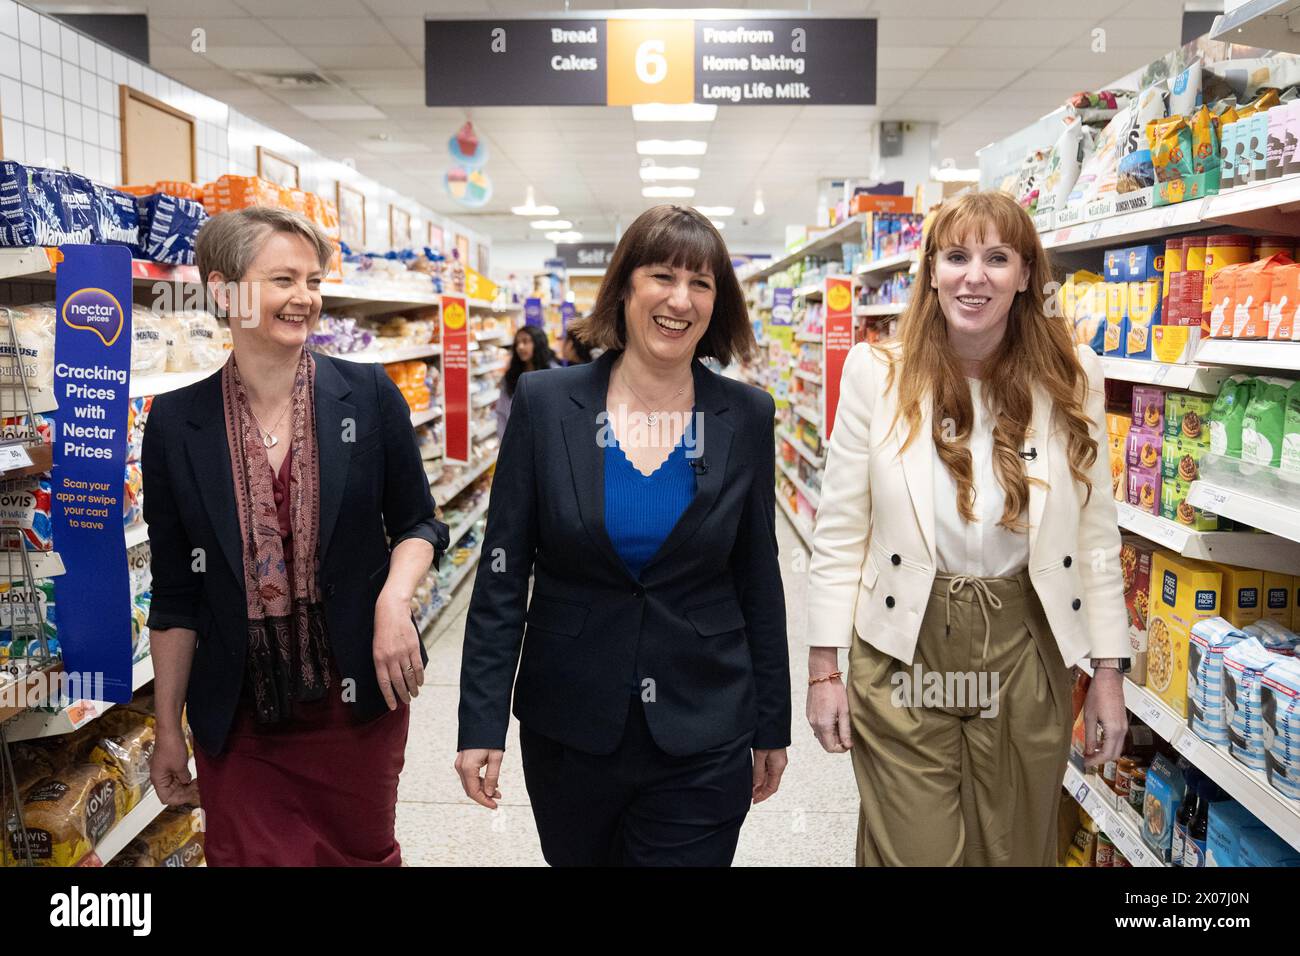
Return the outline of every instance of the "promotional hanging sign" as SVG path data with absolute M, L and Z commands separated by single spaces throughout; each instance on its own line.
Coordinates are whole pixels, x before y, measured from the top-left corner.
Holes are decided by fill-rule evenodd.
M 853 344 L 853 304 L 852 281 L 850 277 L 832 276 L 825 280 L 825 313 L 823 339 L 823 351 L 822 406 L 821 413 L 823 434 L 829 440 L 833 428 L 840 395 L 840 382 L 848 353 Z
M 426 105 L 431 107 L 609 105 L 712 103 L 739 105 L 873 105 L 876 100 L 877 23 L 874 19 L 823 18 L 801 14 L 695 20 L 621 15 L 599 20 L 587 13 L 571 18 L 516 20 L 425 20 Z
M 541 299 L 537 297 L 530 297 L 525 299 L 524 311 L 525 325 L 530 326 L 542 327 L 544 324 L 542 304 Z
M 793 289 L 788 287 L 773 289 L 773 303 L 771 311 L 771 320 L 773 325 L 787 326 L 793 324 Z
M 567 301 L 562 303 L 560 307 L 561 325 L 561 334 L 567 337 L 567 328 L 569 324 L 576 316 L 576 309 L 575 304 Z
M 470 377 L 468 316 L 465 297 L 461 296 L 442 295 L 441 303 L 444 404 L 444 460 L 453 463 L 468 463 L 470 456 Z
M 58 405 L 53 434 L 53 462 L 49 491 L 50 532 L 54 546 L 63 558 L 65 573 L 54 580 L 59 636 L 66 672 L 102 675 L 103 701 L 128 703 L 132 696 L 131 594 L 123 523 L 132 335 L 132 258 L 125 246 L 64 246 L 64 258 L 56 273 L 57 307 L 54 382 Z

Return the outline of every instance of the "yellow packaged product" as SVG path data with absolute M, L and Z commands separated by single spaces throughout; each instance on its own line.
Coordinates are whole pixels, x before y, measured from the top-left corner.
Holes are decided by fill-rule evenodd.
M 1157 182 L 1167 182 L 1189 178 L 1194 174 L 1192 133 L 1184 116 L 1172 116 L 1163 119 L 1150 121 L 1145 130 L 1147 142 L 1150 149 Z
M 1126 448 L 1127 440 L 1126 435 L 1111 434 L 1108 436 L 1113 498 L 1117 501 L 1127 501 L 1127 461 Z
M 1263 597 L 1261 603 L 1261 617 L 1274 621 L 1292 630 L 1293 610 L 1292 576 L 1270 571 L 1262 571 Z
M 1106 304 L 1106 320 L 1103 343 L 1104 355 L 1123 357 L 1128 284 L 1120 282 L 1109 282 L 1104 284 Z
M 38 866 L 66 867 L 74 865 L 87 855 L 126 813 L 124 786 L 116 776 L 100 764 L 77 764 L 44 779 L 30 788 L 23 800 L 23 816 L 34 862 Z M 10 853 L 19 858 L 26 858 L 20 846 L 21 834 L 15 827 L 6 827 Z
M 1262 615 L 1263 576 L 1261 570 L 1216 563 L 1215 567 L 1223 574 L 1222 607 L 1220 616 L 1239 629 L 1260 619 Z
M 1223 574 L 1213 565 L 1160 550 L 1153 559 L 1148 628 L 1147 686 L 1169 705 L 1180 718 L 1186 718 L 1187 666 L 1191 628 L 1198 621 L 1220 615 Z

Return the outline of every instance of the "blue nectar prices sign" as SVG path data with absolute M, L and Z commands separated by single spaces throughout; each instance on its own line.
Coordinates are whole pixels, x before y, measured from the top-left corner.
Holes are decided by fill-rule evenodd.
M 67 246 L 57 273 L 57 317 L 55 347 L 55 392 L 58 405 L 54 426 L 51 483 L 51 524 L 54 547 L 62 556 L 66 573 L 54 579 L 65 671 L 102 676 L 105 700 L 124 704 L 132 697 L 131 600 L 123 524 L 130 378 L 132 263 L 129 248 L 118 246 Z

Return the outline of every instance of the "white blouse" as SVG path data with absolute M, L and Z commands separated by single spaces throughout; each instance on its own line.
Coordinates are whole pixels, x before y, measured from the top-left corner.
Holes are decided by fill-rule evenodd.
M 1015 575 L 1027 567 L 1029 554 L 1027 533 L 1014 533 L 998 525 L 1005 503 L 1005 494 L 997 479 L 993 464 L 993 421 L 982 399 L 979 379 L 969 378 L 974 409 L 974 422 L 969 442 L 972 459 L 975 492 L 974 511 L 978 520 L 968 524 L 957 511 L 958 487 L 935 451 L 934 481 L 935 525 L 938 571 L 945 574 L 963 574 L 983 577 Z

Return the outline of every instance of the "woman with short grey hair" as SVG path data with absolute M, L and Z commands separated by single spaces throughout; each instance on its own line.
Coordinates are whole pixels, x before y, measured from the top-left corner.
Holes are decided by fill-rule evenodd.
M 194 385 L 156 397 L 146 425 L 142 459 L 153 577 L 150 623 L 155 670 L 156 736 L 150 776 L 161 799 L 170 806 L 200 800 L 205 816 L 205 854 L 210 865 L 400 865 L 400 849 L 394 836 L 396 794 L 407 734 L 409 702 L 423 684 L 426 656 L 409 610 L 413 591 L 448 544 L 448 528 L 434 519 L 434 507 L 403 397 L 380 366 L 336 360 L 304 349 L 321 311 L 321 283 L 335 247 L 318 227 L 297 213 L 262 206 L 211 218 L 197 237 L 197 265 L 216 308 L 230 323 L 234 353 L 220 371 Z M 197 786 L 190 773 L 181 725 L 183 708 L 194 732 Z

